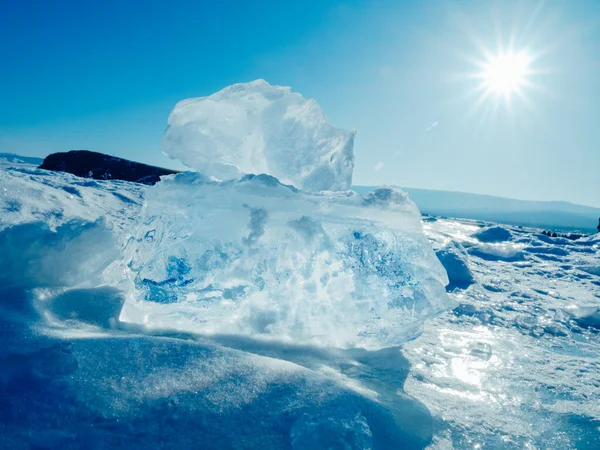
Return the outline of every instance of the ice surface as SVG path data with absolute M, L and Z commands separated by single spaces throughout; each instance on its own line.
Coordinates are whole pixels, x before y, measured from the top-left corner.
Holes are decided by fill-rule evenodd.
M 124 310 L 122 320 L 142 321 L 157 326 L 182 328 L 204 333 L 230 333 L 265 336 L 344 347 L 357 346 L 374 349 L 397 345 L 415 336 L 423 320 L 451 306 L 443 287 L 448 283 L 446 274 L 422 232 L 418 209 L 401 191 L 386 187 L 365 195 L 351 193 L 310 194 L 282 184 L 269 175 L 247 176 L 240 180 L 224 182 L 209 181 L 200 174 L 185 173 L 167 178 L 149 191 L 139 224 L 127 248 L 124 262 L 135 279 L 134 299 Z
M 0 394 L 0 448 L 192 448 L 200 445 L 207 449 L 238 448 L 301 449 L 305 443 L 322 444 L 337 448 L 374 448 L 378 449 L 423 448 L 431 441 L 431 415 L 416 401 L 400 393 L 408 368 L 398 348 L 379 352 L 329 350 L 232 338 L 218 342 L 173 330 L 148 331 L 148 327 L 122 323 L 117 320 L 125 295 L 118 288 L 118 279 L 104 270 L 110 261 L 118 257 L 119 245 L 131 236 L 126 230 L 128 221 L 139 218 L 139 203 L 132 200 L 147 191 L 126 183 L 98 182 L 36 170 L 0 172 L 2 219 L 0 223 Z M 242 230 L 248 246 L 255 246 L 261 239 L 259 231 Z M 393 380 L 394 390 L 379 389 L 379 384 L 386 376 Z M 216 202 L 231 194 L 222 183 L 210 184 L 225 191 Z M 309 239 L 312 227 L 297 227 Z M 256 215 L 254 230 L 260 229 L 261 214 Z M 273 186 L 301 195 L 274 182 Z M 234 182 L 231 187 L 244 190 Z
M 436 435 L 430 449 L 495 448 L 541 448 L 587 449 L 600 448 L 600 389 L 597 372 L 600 359 L 599 321 L 600 287 L 598 278 L 579 270 L 598 260 L 599 248 L 588 253 L 590 238 L 574 241 L 555 239 L 545 240 L 546 236 L 514 227 L 505 227 L 511 234 L 510 240 L 497 244 L 482 244 L 472 236 L 482 229 L 477 222 L 441 219 L 426 224 L 426 232 L 435 245 L 443 248 L 449 240 L 468 249 L 471 270 L 478 281 L 466 290 L 454 290 L 449 295 L 461 303 L 454 313 L 441 315 L 428 323 L 420 337 L 403 346 L 404 353 L 413 365 L 405 386 L 407 392 L 423 401 L 436 416 L 442 417 L 447 429 Z M 520 257 L 511 261 L 516 251 Z
M 579 269 L 592 275 L 596 275 L 596 276 L 600 277 L 600 264 L 592 265 L 585 265 L 585 264 L 578 267 Z
M 272 86 L 262 79 L 253 82 L 232 85 L 208 97 L 184 100 L 176 105 L 169 118 L 169 124 L 163 139 L 163 152 L 172 158 L 180 160 L 183 164 L 204 174 L 222 180 L 238 178 L 244 174 L 266 174 L 274 176 L 282 182 L 307 191 L 346 190 L 351 186 L 354 162 L 353 145 L 355 133 L 337 129 L 331 126 L 317 102 L 293 92 L 288 87 Z

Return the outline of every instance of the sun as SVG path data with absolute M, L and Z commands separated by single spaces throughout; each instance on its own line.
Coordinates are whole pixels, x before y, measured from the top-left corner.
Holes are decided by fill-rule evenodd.
M 527 78 L 530 73 L 529 67 L 530 63 L 530 59 L 525 52 L 514 53 L 509 51 L 489 58 L 482 66 L 481 76 L 485 89 L 497 94 L 501 94 L 506 96 L 514 92 L 518 93 L 523 86 L 528 82 Z
M 562 48 L 563 43 L 554 39 L 553 35 L 559 35 L 551 26 L 554 20 L 546 16 L 544 2 L 531 2 L 531 7 L 514 8 L 507 3 L 506 8 L 496 5 L 489 11 L 489 23 L 486 17 L 473 16 L 458 10 L 457 19 L 460 41 L 448 41 L 461 45 L 450 49 L 457 55 L 456 64 L 458 71 L 451 74 L 448 78 L 463 84 L 464 90 L 460 89 L 461 102 L 465 101 L 467 120 L 475 120 L 479 125 L 491 119 L 508 118 L 520 127 L 539 114 L 536 103 L 542 100 L 547 94 L 555 95 L 544 81 L 545 77 L 555 72 L 560 61 L 549 57 L 555 49 Z
M 479 59 L 469 58 L 469 61 L 478 68 L 466 76 L 475 79 L 479 82 L 472 88 L 471 93 L 478 96 L 471 108 L 474 113 L 481 108 L 495 114 L 503 104 L 512 115 L 517 104 L 530 108 L 534 107 L 528 95 L 529 90 L 540 91 L 540 87 L 533 81 L 539 73 L 539 68 L 535 70 L 537 55 L 532 56 L 526 47 L 518 49 L 511 45 L 507 48 L 501 48 L 494 52 L 481 46 L 482 55 Z

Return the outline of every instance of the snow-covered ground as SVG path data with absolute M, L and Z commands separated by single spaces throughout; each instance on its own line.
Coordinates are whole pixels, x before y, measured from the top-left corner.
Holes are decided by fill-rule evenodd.
M 403 192 L 388 187 L 361 194 L 345 190 L 352 180 L 352 133 L 333 129 L 317 105 L 286 89 L 257 82 L 229 87 L 216 95 L 178 104 L 166 140 L 168 151 L 205 170 L 207 161 L 215 161 L 216 172 L 172 174 L 153 187 L 118 181 L 96 181 L 38 169 L 24 160 L 0 159 L 0 448 L 407 449 L 519 448 L 600 449 L 600 236 L 577 239 L 552 238 L 535 231 L 478 222 L 427 217 L 421 221 L 416 207 Z M 298 168 L 277 157 L 277 148 L 299 152 Z M 252 131 L 248 142 L 231 123 L 233 119 Z M 257 167 L 268 173 L 259 175 L 244 173 Z M 227 152 L 228 141 L 240 152 Z
M 422 401 L 437 419 L 433 448 L 524 448 L 587 449 L 600 448 L 600 275 L 600 234 L 575 241 L 548 237 L 531 230 L 501 227 L 483 227 L 481 223 L 470 221 L 431 219 L 424 223 L 424 230 L 440 254 L 447 245 L 461 248 L 463 257 L 451 261 L 456 267 L 462 260 L 470 269 L 475 283 L 465 288 L 456 288 L 450 294 L 460 304 L 456 309 L 427 323 L 421 336 L 401 349 L 412 365 L 404 390 Z
M 241 336 L 211 337 L 121 323 L 117 320 L 124 300 L 120 287 L 92 283 L 91 270 L 102 272 L 128 239 L 128 224 L 139 215 L 147 187 L 124 182 L 87 180 L 36 169 L 32 166 L 8 164 L 0 169 L 2 218 L 0 236 L 2 256 L 0 389 L 4 403 L 0 415 L 0 444 L 5 448 L 58 447 L 79 448 L 195 446 L 214 448 L 597 448 L 600 444 L 600 239 L 594 236 L 576 241 L 549 238 L 532 230 L 486 226 L 479 222 L 427 218 L 422 227 L 449 270 L 452 297 L 460 306 L 426 323 L 422 336 L 400 347 L 371 352 L 267 341 Z

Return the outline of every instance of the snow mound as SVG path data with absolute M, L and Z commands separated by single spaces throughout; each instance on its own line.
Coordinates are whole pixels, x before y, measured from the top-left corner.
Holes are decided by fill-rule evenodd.
M 164 179 L 160 184 L 148 190 L 146 203 L 123 262 L 134 279 L 133 298 L 125 304 L 121 320 L 146 323 L 152 326 L 178 328 L 208 334 L 220 333 L 270 337 L 342 347 L 354 346 L 372 349 L 394 346 L 414 337 L 424 320 L 452 306 L 445 292 L 447 276 L 422 231 L 417 208 L 402 191 L 385 187 L 368 194 L 342 193 L 310 194 L 280 183 L 274 177 L 248 175 L 237 181 L 216 182 L 194 173 L 188 172 Z
M 473 236 L 481 242 L 492 243 L 508 241 L 512 239 L 512 233 L 507 229 L 501 226 L 493 226 L 491 227 L 485 228 L 473 234 Z
M 585 306 L 574 306 L 566 308 L 565 310 L 573 319 L 578 325 L 584 328 L 591 328 L 600 329 L 600 307 L 596 306 Z
M 219 180 L 228 180 L 238 178 L 244 174 L 267 174 L 303 190 L 315 192 L 326 190 L 336 191 L 350 189 L 354 162 L 353 147 L 355 132 L 337 129 L 330 125 L 324 113 L 316 101 L 304 98 L 287 87 L 273 86 L 262 79 L 253 82 L 232 85 L 208 97 L 184 100 L 176 105 L 170 115 L 167 129 L 163 138 L 163 152 L 173 159 L 178 159 L 186 166 Z
M 512 262 L 523 261 L 526 259 L 523 251 L 516 245 L 509 243 L 502 244 L 483 244 L 469 248 L 468 251 L 471 255 L 476 256 L 487 261 L 499 261 Z
M 468 255 L 463 246 L 452 241 L 449 245 L 435 252 L 438 258 L 446 270 L 447 272 L 450 283 L 447 288 L 448 290 L 452 290 L 456 288 L 466 288 L 475 282 L 473 274 L 469 266 Z

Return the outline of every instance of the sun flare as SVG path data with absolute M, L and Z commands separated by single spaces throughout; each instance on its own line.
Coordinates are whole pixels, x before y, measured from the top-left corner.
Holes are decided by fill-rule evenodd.
M 483 66 L 483 70 L 481 74 L 486 88 L 495 93 L 507 95 L 513 92 L 518 92 L 521 87 L 526 84 L 529 71 L 530 58 L 523 52 L 519 53 L 503 53 L 490 58 Z

